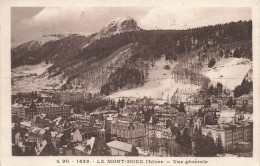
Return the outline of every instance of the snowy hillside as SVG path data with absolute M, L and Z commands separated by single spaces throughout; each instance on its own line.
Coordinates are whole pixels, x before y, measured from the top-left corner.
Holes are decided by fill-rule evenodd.
M 170 102 L 171 98 L 175 95 L 173 94 L 179 93 L 178 97 L 179 95 L 181 101 L 185 101 L 187 97 L 189 97 L 188 93 L 195 93 L 201 87 L 196 85 L 186 84 L 176 83 L 172 78 L 171 69 L 165 69 L 165 66 L 168 65 L 172 68 L 176 65 L 176 62 L 171 62 L 166 60 L 162 57 L 161 59 L 155 62 L 154 66 L 149 69 L 149 76 L 148 80 L 143 86 L 136 88 L 123 91 L 115 93 L 107 97 L 111 98 L 115 98 L 114 99 L 125 97 L 136 98 L 150 97 L 153 99 L 157 100 L 158 104 L 160 102 Z
M 43 89 L 49 89 L 58 88 L 66 82 L 66 80 L 61 81 L 62 79 L 62 75 L 61 75 L 55 77 L 49 78 L 49 73 L 48 75 L 47 69 L 53 65 L 51 64 L 45 64 L 44 62 L 37 65 L 26 65 L 22 66 L 12 69 L 12 90 L 14 93 L 24 91 L 22 92 L 29 91 L 27 92 L 34 91 L 39 91 Z
M 35 75 L 39 75 L 38 76 L 43 74 L 51 65 L 52 67 L 52 64 L 47 64 L 43 62 L 44 63 L 41 63 L 37 65 L 26 65 L 22 66 L 12 69 L 12 76 L 16 77 L 21 76 L 27 76 L 31 74 Z
M 235 58 L 231 57 L 233 58 L 226 58 L 228 59 L 223 58 L 219 61 L 211 68 L 206 67 L 202 73 L 206 76 L 210 78 L 210 79 L 214 85 L 218 82 L 222 83 L 223 85 L 231 90 L 235 90 L 233 89 L 238 85 L 240 85 L 242 81 L 245 77 L 249 71 L 252 67 L 252 61 L 248 60 L 250 59 L 239 58 Z

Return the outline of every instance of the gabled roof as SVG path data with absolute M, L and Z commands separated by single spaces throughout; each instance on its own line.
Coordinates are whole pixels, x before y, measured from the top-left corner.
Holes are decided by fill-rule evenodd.
M 53 137 L 53 138 L 57 136 L 58 134 L 58 132 L 53 131 L 55 132 L 51 131 L 51 137 Z
M 57 138 L 61 138 L 64 134 L 63 133 L 59 133 L 56 137 Z
M 126 143 L 118 141 L 114 141 L 107 143 L 107 145 L 108 147 L 116 149 L 127 152 L 132 152 L 133 145 Z
M 43 146 L 38 147 L 40 148 L 35 147 L 36 153 L 36 155 L 40 155 L 43 150 L 46 146 L 47 145 L 47 141 L 46 140 L 42 141 L 41 145 Z
M 36 127 L 34 128 L 32 128 L 31 132 L 39 134 L 44 134 L 45 133 L 45 129 L 40 128 Z
M 92 150 L 95 142 L 95 137 L 91 137 L 91 138 L 88 142 L 87 144 L 90 145 L 91 150 Z

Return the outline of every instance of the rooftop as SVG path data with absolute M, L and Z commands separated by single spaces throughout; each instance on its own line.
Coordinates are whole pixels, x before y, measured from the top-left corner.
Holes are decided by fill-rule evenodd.
M 107 145 L 108 147 L 116 149 L 127 152 L 132 152 L 133 145 L 126 143 L 118 141 L 114 141 L 107 143 Z

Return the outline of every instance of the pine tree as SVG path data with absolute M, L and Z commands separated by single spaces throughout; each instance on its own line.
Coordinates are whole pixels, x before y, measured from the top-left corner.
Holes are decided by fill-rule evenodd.
M 206 137 L 206 146 L 203 148 L 205 148 L 204 150 L 205 154 L 203 155 L 208 156 L 214 156 L 216 153 L 216 146 L 213 138 L 211 132 L 209 132 Z
M 213 95 L 214 93 L 214 86 L 212 84 L 208 89 L 208 91 L 207 91 L 209 95 Z
M 211 103 L 210 99 L 206 99 L 205 103 L 205 107 L 207 107 L 211 105 Z
M 120 104 L 120 108 L 124 108 L 125 106 L 125 102 L 124 98 L 123 98 Z
M 198 111 L 197 117 L 198 116 L 199 117 L 203 117 L 204 116 L 202 110 L 202 109 L 201 107 Z
M 178 108 L 179 112 L 185 112 L 185 110 L 184 103 L 182 101 L 179 106 L 179 110 Z
M 196 129 L 193 135 L 193 139 L 192 143 L 193 141 L 193 146 L 192 153 L 196 156 L 200 156 L 201 154 L 201 150 L 202 136 L 201 129 L 197 129 L 197 131 Z
M 214 58 L 213 58 L 209 61 L 208 66 L 210 68 L 214 66 L 216 62 Z
M 190 135 L 189 137 L 188 129 L 184 129 L 183 136 L 182 134 L 181 141 L 181 145 L 183 153 L 187 155 L 190 155 L 192 151 L 192 143 Z
M 219 133 L 217 140 L 216 138 L 216 153 L 218 154 L 222 154 L 224 151 L 222 139 Z
M 217 85 L 218 94 L 222 94 L 222 90 L 223 86 L 222 84 L 218 82 Z
M 233 98 L 231 96 L 227 102 L 227 105 L 230 109 L 232 107 L 233 103 Z

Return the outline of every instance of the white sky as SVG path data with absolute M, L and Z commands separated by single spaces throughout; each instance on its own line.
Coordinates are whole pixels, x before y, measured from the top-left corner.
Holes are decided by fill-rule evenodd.
M 50 8 L 20 7 L 18 8 L 12 8 L 12 44 L 23 43 L 36 38 L 41 35 L 51 33 L 79 33 L 90 34 L 98 31 L 111 20 L 116 17 L 123 16 L 128 16 L 134 18 L 139 26 L 144 29 L 184 29 L 216 24 L 242 20 L 251 20 L 251 8 L 143 8 L 139 7 L 117 8 L 107 8 L 102 7 L 96 8 Z

